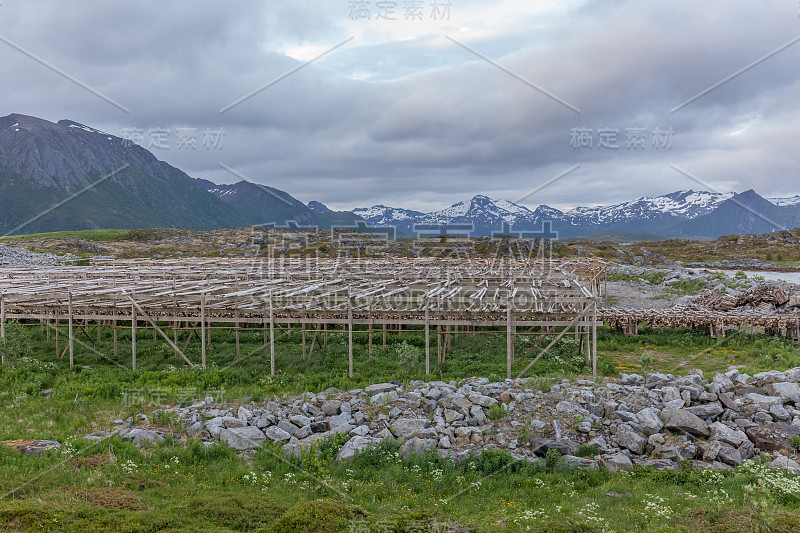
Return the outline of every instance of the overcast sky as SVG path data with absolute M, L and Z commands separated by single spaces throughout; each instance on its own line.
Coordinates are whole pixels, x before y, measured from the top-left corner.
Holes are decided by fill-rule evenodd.
M 307 0 L 155 2 L 112 2 L 96 0 L 3 0 L 0 10 L 2 115 L 18 112 L 56 121 L 65 117 L 123 137 L 142 133 L 142 143 L 158 157 L 194 176 L 228 184 L 239 180 L 228 168 L 249 180 L 283 189 L 302 201 L 319 200 L 338 210 L 381 204 L 430 212 L 480 193 L 531 207 L 605 204 L 684 189 L 730 191 L 753 189 L 765 196 L 800 194 L 800 7 L 797 0 L 730 1 L 561 0 L 477 2 L 469 0 Z

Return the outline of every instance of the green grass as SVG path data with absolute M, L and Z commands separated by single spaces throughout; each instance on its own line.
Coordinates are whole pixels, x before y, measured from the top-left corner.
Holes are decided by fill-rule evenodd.
M 711 339 L 702 330 L 684 329 L 661 329 L 644 326 L 639 329 L 639 337 L 626 337 L 601 327 L 598 336 L 598 346 L 599 358 L 604 361 L 610 361 L 617 370 L 624 372 L 661 372 L 684 376 L 689 369 L 698 368 L 709 374 L 726 371 L 733 364 L 742 371 L 751 374 L 770 369 L 783 370 L 800 366 L 800 346 L 784 337 L 757 334 L 751 335 L 741 331 L 728 331 L 725 338 Z M 641 365 L 644 355 L 646 360 L 649 364 Z
M 66 231 L 9 236 L 0 238 L 0 241 L 42 239 L 80 239 L 97 242 L 126 240 L 127 236 L 131 230 L 104 229 L 98 230 L 86 230 Z
M 648 270 L 647 272 L 640 275 L 633 275 L 618 271 L 608 276 L 608 281 L 638 281 L 643 280 L 652 285 L 658 285 L 664 282 L 668 272 L 661 270 Z
M 183 429 L 171 416 L 154 414 L 159 404 L 188 403 L 209 394 L 230 401 L 248 396 L 256 401 L 334 387 L 346 390 L 390 379 L 456 379 L 476 375 L 498 380 L 505 378 L 505 335 L 460 335 L 443 365 L 431 361 L 432 375 L 425 376 L 422 331 L 389 335 L 387 348 L 375 334 L 372 361 L 368 357 L 366 332 L 355 333 L 355 378 L 347 378 L 347 334 L 329 332 L 327 348 L 317 346 L 309 359 L 302 361 L 300 333 L 276 336 L 277 376 L 271 377 L 261 329 L 241 332 L 241 357 L 236 360 L 233 332 L 213 330 L 206 371 L 186 369 L 170 348 L 143 327 L 138 334 L 137 372 L 130 371 L 130 333 L 120 330 L 118 358 L 113 358 L 110 331 L 102 331 L 99 345 L 80 332 L 75 354 L 76 368 L 70 371 L 66 359 L 56 359 L 53 340 L 48 344 L 37 327 L 8 324 L 5 352 L 13 364 L 0 369 L 0 439 L 41 438 L 64 441 L 75 457 L 56 453 L 37 458 L 24 457 L 12 450 L 0 449 L 0 530 L 21 531 L 439 531 L 434 524 L 456 524 L 468 531 L 748 531 L 751 518 L 767 520 L 773 531 L 796 531 L 799 523 L 800 481 L 791 474 L 769 490 L 768 498 L 753 498 L 745 487 L 757 485 L 758 475 L 746 469 L 712 479 L 688 468 L 676 473 L 637 469 L 631 474 L 602 471 L 569 472 L 555 456 L 541 466 L 514 461 L 507 453 L 489 449 L 459 465 L 432 455 L 399 461 L 394 442 L 343 465 L 333 461 L 343 439 L 326 441 L 301 461 L 281 459 L 280 450 L 264 446 L 253 458 L 241 457 L 226 447 L 172 439 L 143 450 L 117 438 L 93 444 L 74 437 L 111 428 L 111 420 L 148 412 L 153 423 L 180 435 Z M 641 327 L 639 337 L 626 337 L 607 328 L 599 328 L 600 369 L 605 373 L 655 371 L 683 374 L 691 367 L 712 373 L 737 363 L 749 372 L 800 366 L 798 346 L 784 339 L 733 332 L 716 341 L 695 330 L 661 330 Z M 534 365 L 531 386 L 546 389 L 552 378 L 589 375 L 574 339 L 564 337 L 555 350 Z M 519 359 L 533 343 L 520 336 L 515 347 Z M 186 355 L 199 362 L 198 340 L 191 340 Z M 531 436 L 520 431 L 521 446 Z M 520 370 L 531 356 L 514 364 Z M 499 409 L 490 419 L 503 419 Z M 753 501 L 766 502 L 754 509 Z
M 333 459 L 341 442 L 323 441 L 319 454 L 308 454 L 302 459 L 283 460 L 279 448 L 263 445 L 252 459 L 245 459 L 221 444 L 207 447 L 194 440 L 180 446 L 170 442 L 142 450 L 115 437 L 99 446 L 78 442 L 72 452 L 28 458 L 12 451 L 0 451 L 0 528 L 11 531 L 91 532 L 113 530 L 131 532 L 163 531 L 252 531 L 275 532 L 316 531 L 462 531 L 485 532 L 499 531 L 592 532 L 613 531 L 751 531 L 747 529 L 710 529 L 722 527 L 738 528 L 754 519 L 769 523 L 773 531 L 793 531 L 800 524 L 798 478 L 790 473 L 764 474 L 757 463 L 726 473 L 696 471 L 687 466 L 676 472 L 635 467 L 632 473 L 611 473 L 605 470 L 571 471 L 556 457 L 536 464 L 514 460 L 507 452 L 488 449 L 457 464 L 433 454 L 398 460 L 396 443 L 388 441 L 344 464 Z M 763 505 L 755 506 L 747 487 L 757 487 L 763 478 Z

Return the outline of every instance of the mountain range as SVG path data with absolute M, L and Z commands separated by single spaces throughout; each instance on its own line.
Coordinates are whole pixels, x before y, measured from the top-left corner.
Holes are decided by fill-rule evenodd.
M 499 200 L 480 195 L 435 212 L 428 213 L 381 205 L 349 211 L 333 211 L 317 200 L 305 204 L 281 190 L 243 180 L 232 185 L 219 185 L 201 178 L 195 178 L 159 159 L 140 145 L 70 120 L 54 122 L 14 113 L 0 118 L 0 235 L 67 230 L 115 228 L 174 227 L 199 230 L 255 225 L 308 228 L 391 226 L 400 234 L 438 235 L 444 233 L 477 236 L 505 234 L 571 237 L 596 233 L 625 232 L 673 237 L 709 238 L 738 233 L 762 233 L 800 225 L 800 196 L 766 199 L 751 190 L 739 194 L 687 191 L 679 191 L 662 196 L 642 198 L 609 206 L 579 207 L 564 212 L 543 204 L 532 210 L 507 200 Z
M 381 205 L 353 210 L 372 225 L 395 226 L 400 232 L 410 234 L 435 232 L 431 228 L 438 227 L 441 233 L 468 234 L 479 236 L 498 234 L 529 235 L 551 231 L 557 233 L 559 237 L 569 237 L 604 232 L 648 233 L 666 237 L 711 238 L 734 233 L 762 233 L 800 225 L 800 197 L 764 199 L 752 190 L 737 194 L 684 190 L 657 197 L 642 197 L 635 200 L 608 206 L 577 207 L 565 212 L 543 204 L 533 210 L 506 200 L 494 200 L 486 196 L 479 195 L 436 212 L 424 213 Z
M 365 222 L 352 213 L 317 213 L 283 191 L 243 181 L 230 186 L 218 186 L 208 181 L 190 177 L 184 172 L 156 158 L 151 152 L 132 142 L 70 120 L 62 120 L 57 123 L 21 114 L 13 114 L 0 118 L 0 235 L 103 228 L 130 229 L 148 227 L 172 227 L 201 230 L 262 224 L 327 227 Z

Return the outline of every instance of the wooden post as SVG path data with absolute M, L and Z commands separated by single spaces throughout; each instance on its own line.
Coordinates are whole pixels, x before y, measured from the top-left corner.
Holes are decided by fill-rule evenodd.
M 240 334 L 239 330 L 240 326 L 239 318 L 240 316 L 240 312 L 238 306 L 238 301 L 236 304 L 237 307 L 235 312 L 236 316 L 235 329 L 235 357 L 237 361 L 240 357 Z
M 590 336 L 590 327 L 588 324 L 585 329 L 586 331 L 586 346 L 585 363 L 588 367 L 589 366 L 591 359 Z
M 349 347 L 348 354 L 349 372 L 349 376 L 352 380 L 353 376 L 353 323 L 352 302 L 349 287 L 348 290 L 348 341 Z
M 441 365 L 442 353 L 442 327 L 439 325 L 437 325 L 437 365 Z
M 448 352 L 451 348 L 452 339 L 451 330 L 451 326 L 447 324 L 446 329 L 446 333 L 444 339 L 445 339 L 443 351 L 442 356 L 442 365 L 446 361 L 446 357 Z
M 136 368 L 136 343 L 137 323 L 137 319 L 136 306 L 132 305 L 131 325 L 132 345 L 132 368 L 135 372 Z M 132 293 L 131 300 L 135 302 L 134 298 Z
M 57 318 L 55 321 L 55 343 L 57 359 L 58 357 L 59 359 L 61 354 L 60 349 L 60 342 L 59 321 Z
M 596 327 L 597 319 L 597 304 L 596 299 L 593 306 L 592 327 L 592 336 L 593 340 L 592 355 L 592 360 L 593 378 L 596 382 L 597 376 L 597 325 Z
M 274 333 L 274 312 L 272 292 L 270 292 L 269 313 L 269 322 L 270 344 L 270 360 L 271 376 L 275 376 L 275 356 Z
M 154 330 L 162 336 L 178 353 L 190 367 L 194 368 L 194 364 L 188 359 L 182 351 L 178 350 L 177 346 L 171 341 L 166 333 L 162 329 L 158 327 L 156 322 L 148 315 L 144 309 L 143 309 L 131 298 L 132 306 L 133 304 L 134 311 L 138 309 L 141 313 L 145 320 L 152 326 Z
M 0 364 L 5 364 L 5 350 L 4 350 L 6 342 L 5 325 L 5 304 L 4 293 L 0 292 L 0 339 L 2 340 L 3 348 L 2 352 L 0 352 Z
M 202 293 L 201 298 L 201 365 L 204 370 L 206 369 L 206 330 L 205 307 L 205 293 Z
M 371 304 L 370 302 L 369 311 L 370 323 L 368 327 L 368 360 L 370 361 L 372 360 L 373 350 L 372 336 L 373 330 L 373 320 L 372 313 Z
M 269 322 L 267 317 L 267 313 L 264 313 L 264 348 L 266 348 L 269 343 Z
M 174 357 L 177 358 L 178 356 L 177 344 L 178 342 L 178 328 L 180 324 L 179 319 L 178 321 L 177 300 L 175 303 L 175 311 L 173 325 L 173 342 L 176 346 L 174 353 Z
M 512 322 L 512 316 L 511 301 L 509 297 L 507 304 L 507 378 L 510 379 L 512 370 L 514 354 L 514 342 Z
M 429 302 L 426 297 L 425 306 L 425 372 L 427 376 L 430 372 L 430 325 L 429 306 Z
M 74 365 L 74 346 L 73 323 L 73 317 L 72 300 L 71 289 L 68 295 L 68 313 L 69 317 L 68 328 L 69 361 L 70 369 L 72 369 Z
M 304 321 L 301 325 L 301 333 L 302 355 L 302 360 L 305 361 L 306 359 L 306 332 L 307 326 L 305 322 Z
M 385 321 L 382 325 L 383 348 L 386 348 L 387 344 L 387 325 Z
M 118 354 L 118 340 L 117 321 L 115 318 L 112 322 L 113 336 L 113 354 L 115 361 Z M 117 313 L 116 304 L 114 304 L 114 308 L 113 312 L 116 314 Z

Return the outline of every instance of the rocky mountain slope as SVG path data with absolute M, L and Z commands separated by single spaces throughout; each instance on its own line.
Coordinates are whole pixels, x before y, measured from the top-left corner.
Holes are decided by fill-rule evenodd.
M 685 237 L 694 237 L 701 236 L 713 238 L 733 234 L 765 233 L 794 228 L 800 226 L 800 205 L 794 204 L 777 205 L 760 196 L 754 190 L 749 190 L 725 200 L 713 211 L 677 225 L 669 233 L 674 236 Z
M 249 225 L 274 225 L 282 227 L 326 228 L 355 228 L 359 222 L 364 223 L 362 218 L 352 212 L 338 212 L 327 209 L 324 205 L 317 202 L 313 209 L 285 192 L 275 188 L 242 180 L 234 184 L 226 185 L 217 185 L 207 180 L 197 179 L 198 183 L 219 199 L 235 208 L 239 213 L 247 217 Z
M 72 229 L 133 228 L 152 226 L 210 229 L 248 224 L 248 218 L 207 192 L 182 171 L 158 159 L 145 149 L 119 138 L 68 120 L 55 123 L 28 116 L 15 114 L 0 118 L 0 233 L 31 233 Z

